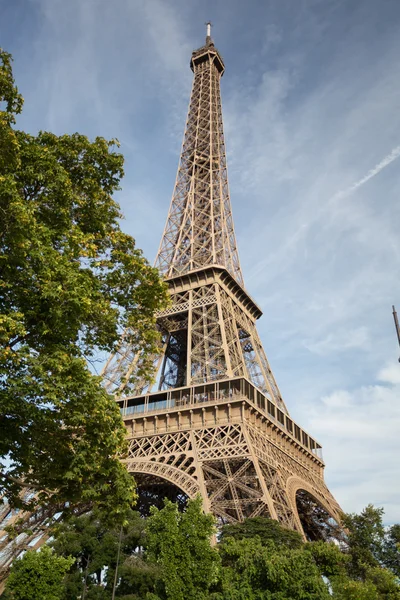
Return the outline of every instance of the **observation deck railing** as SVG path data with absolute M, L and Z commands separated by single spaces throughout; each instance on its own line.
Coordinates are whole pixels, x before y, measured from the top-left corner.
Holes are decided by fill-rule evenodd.
M 136 418 L 157 413 L 164 413 L 201 405 L 226 404 L 233 401 L 248 400 L 264 415 L 273 423 L 287 434 L 298 444 L 304 447 L 320 459 L 323 460 L 321 445 L 301 428 L 270 399 L 245 378 L 239 377 L 233 379 L 216 381 L 211 383 L 196 385 L 144 394 L 140 396 L 129 396 L 117 399 L 117 403 L 124 419 L 131 417 Z

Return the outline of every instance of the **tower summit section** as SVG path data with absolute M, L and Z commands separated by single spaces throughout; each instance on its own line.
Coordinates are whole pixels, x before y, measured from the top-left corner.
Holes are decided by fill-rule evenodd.
M 157 503 L 166 496 L 178 501 L 201 493 L 205 507 L 223 522 L 235 522 L 257 515 L 269 516 L 313 539 L 325 538 L 331 521 L 339 519 L 340 509 L 323 481 L 323 463 L 320 444 L 291 419 L 271 370 L 256 328 L 256 321 L 263 313 L 246 291 L 239 260 L 230 202 L 220 88 L 220 82 L 225 69 L 223 59 L 213 43 L 208 24 L 206 44 L 192 53 L 190 64 L 194 77 L 180 160 L 172 199 L 155 264 L 169 286 L 172 306 L 157 314 L 157 323 L 161 336 L 159 354 L 152 356 L 157 377 L 153 388 L 140 378 L 143 355 L 123 339 L 119 349 L 108 361 L 103 373 L 106 388 L 114 394 L 126 424 L 129 441 L 129 455 L 125 462 L 138 483 L 142 506 Z
M 156 265 L 164 276 L 168 278 L 213 265 L 223 266 L 241 286 L 243 282 L 235 236 L 229 194 L 220 91 L 220 79 L 224 72 L 224 64 L 221 56 L 208 35 L 206 45 L 193 53 L 190 63 L 194 78 L 180 162 L 170 209 L 156 261 Z

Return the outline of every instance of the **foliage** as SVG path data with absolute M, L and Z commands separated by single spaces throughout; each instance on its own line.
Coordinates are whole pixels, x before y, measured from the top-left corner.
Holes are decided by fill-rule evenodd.
M 223 568 L 221 590 L 212 597 L 216 600 L 283 600 L 287 598 L 294 600 L 326 600 L 330 598 L 329 592 L 311 555 L 302 548 L 290 548 L 276 545 L 272 540 L 266 540 L 263 544 L 258 536 L 254 538 L 237 539 L 228 536 L 221 544 L 220 549 Z
M 155 586 L 161 575 L 159 566 L 151 563 L 147 561 L 141 556 L 136 553 L 130 557 L 126 558 L 119 569 L 119 579 L 116 597 L 126 600 L 135 600 L 148 599 L 149 595 L 154 594 Z
M 136 581 L 132 572 L 136 570 L 133 564 L 131 570 L 123 564 L 128 557 L 132 560 L 136 556 L 140 556 L 143 543 L 145 522 L 137 512 L 130 510 L 126 516 L 126 520 L 121 532 L 120 526 L 116 523 L 114 527 L 110 527 L 96 512 L 67 520 L 60 523 L 53 528 L 53 537 L 52 546 L 59 556 L 72 556 L 75 560 L 65 580 L 64 600 L 73 599 L 79 596 L 85 587 L 85 595 L 88 600 L 107 594 L 105 597 L 109 597 L 109 592 L 113 584 L 118 552 L 118 546 L 121 541 L 120 569 L 119 574 L 122 578 L 121 584 L 130 591 L 129 581 L 136 585 L 146 576 L 139 572 Z M 125 584 L 125 576 L 128 580 Z
M 266 599 L 270 600 L 328 598 L 340 600 L 400 600 L 399 582 L 391 571 L 369 556 L 370 564 L 362 563 L 362 570 L 355 575 L 353 562 L 355 557 L 365 556 L 365 550 L 376 542 L 375 535 L 379 520 L 372 529 L 367 528 L 363 514 L 350 516 L 361 526 L 362 531 L 349 531 L 349 547 L 343 552 L 335 543 L 317 542 L 295 544 L 294 547 L 287 543 L 285 531 L 279 524 L 270 527 L 267 519 L 261 519 L 256 523 L 229 526 L 224 528 L 220 550 L 222 562 L 222 575 L 220 587 L 213 596 L 213 600 Z M 371 520 L 373 515 L 369 509 L 367 514 Z M 257 532 L 253 538 L 251 531 Z M 234 535 L 227 535 L 230 531 Z
M 201 499 L 189 501 L 185 513 L 179 513 L 176 505 L 166 500 L 163 510 L 152 509 L 152 515 L 146 520 L 132 510 L 127 517 L 121 539 L 121 550 L 116 597 L 126 599 L 186 600 L 208 598 L 208 588 L 216 582 L 219 570 L 219 556 L 217 550 L 211 546 L 211 538 L 214 532 L 214 520 L 212 516 L 203 514 Z M 114 580 L 120 532 L 119 526 L 111 529 L 96 513 L 63 521 L 54 528 L 52 545 L 57 554 L 63 556 L 72 556 L 75 560 L 65 580 L 63 600 L 72 600 L 79 596 L 85 587 L 85 599 L 90 600 L 96 598 L 110 598 Z
M 364 578 L 366 569 L 371 566 L 373 567 L 377 566 L 382 562 L 384 555 L 385 529 L 382 522 L 383 509 L 375 508 L 369 504 L 360 514 L 349 514 L 344 516 L 343 523 L 348 532 L 347 537 L 348 552 L 350 557 L 349 572 L 352 576 L 359 578 Z
M 357 590 L 364 585 L 365 589 L 370 590 L 371 598 L 388 599 L 400 598 L 399 576 L 400 554 L 399 538 L 400 526 L 395 524 L 387 530 L 383 524 L 383 509 L 369 505 L 359 514 L 348 514 L 343 516 L 343 523 L 347 530 L 347 574 L 353 581 L 351 585 Z M 337 596 L 341 598 L 359 598 L 354 595 L 349 595 Z M 367 594 L 364 598 L 370 598 Z
M 0 104 L 0 174 L 8 170 L 15 168 L 18 164 L 18 145 L 15 134 L 11 126 L 15 123 L 15 116 L 21 112 L 23 104 L 23 99 L 14 83 L 12 72 L 12 59 L 10 54 L 0 49 L 0 102 L 4 104 L 3 111 Z
M 239 540 L 253 538 L 257 536 L 263 545 L 267 543 L 271 540 L 278 545 L 283 545 L 289 548 L 300 548 L 303 543 L 302 537 L 298 532 L 284 528 L 277 521 L 263 517 L 247 518 L 243 523 L 228 524 L 223 527 L 221 533 L 221 541 L 225 541 L 229 537 Z
M 387 530 L 385 534 L 384 557 L 384 563 L 385 567 L 389 569 L 400 579 L 400 524 L 394 524 Z
M 121 537 L 121 552 L 117 579 L 116 598 L 127 600 L 329 600 L 400 600 L 399 582 L 394 573 L 381 564 L 365 564 L 359 575 L 354 575 L 353 555 L 361 555 L 360 545 L 368 548 L 375 538 L 374 532 L 379 523 L 371 507 L 359 515 L 350 515 L 354 526 L 348 530 L 349 543 L 346 549 L 323 541 L 304 543 L 295 536 L 288 535 L 288 530 L 266 518 L 249 519 L 243 523 L 223 527 L 219 544 L 212 546 L 214 527 L 213 517 L 203 514 L 200 498 L 188 502 L 185 513 L 179 513 L 176 505 L 166 501 L 163 510 L 152 509 L 151 517 L 145 519 L 132 510 L 128 515 Z M 59 557 L 72 557 L 74 561 L 64 579 L 62 600 L 74 600 L 83 594 L 86 600 L 111 600 L 121 528 L 116 521 L 113 527 L 101 520 L 101 515 L 94 512 L 59 524 L 52 531 L 52 546 Z M 388 532 L 397 532 L 394 525 Z
M 278 523 L 265 518 L 247 519 L 244 523 L 225 526 L 222 530 L 220 549 L 222 561 L 222 585 L 212 598 L 216 600 L 234 599 L 317 598 L 331 597 L 340 600 L 356 600 L 400 599 L 399 582 L 389 568 L 391 564 L 397 567 L 400 556 L 396 545 L 398 526 L 394 526 L 387 531 L 382 525 L 382 511 L 369 506 L 359 515 L 344 515 L 347 528 L 347 547 L 342 550 L 335 544 L 323 542 L 302 543 L 299 537 L 281 527 Z
M 219 556 L 217 550 L 211 546 L 211 537 L 215 532 L 214 518 L 210 515 L 202 513 L 202 498 L 198 497 L 194 500 L 189 500 L 185 512 L 179 513 L 177 505 L 167 500 L 163 509 L 151 508 L 151 515 L 148 520 L 146 530 L 146 544 L 147 560 L 159 566 L 160 570 L 160 576 L 156 584 L 157 597 L 162 600 L 202 600 L 208 598 L 208 590 L 218 580 L 219 566 Z
M 319 541 L 305 544 L 304 549 L 306 552 L 310 553 L 322 576 L 326 577 L 330 581 L 334 578 L 346 577 L 347 567 L 349 560 L 348 556 L 340 550 L 340 548 L 334 543 L 330 543 Z
M 100 378 L 92 374 L 87 365 L 98 353 L 114 351 L 122 330 L 128 328 L 128 339 L 134 347 L 143 349 L 140 377 L 150 378 L 151 357 L 158 344 L 154 313 L 167 303 L 167 291 L 156 270 L 149 265 L 131 237 L 121 232 L 118 221 L 121 215 L 112 195 L 118 188 L 123 172 L 123 157 L 114 150 L 115 142 L 97 138 L 93 142 L 79 134 L 59 136 L 42 131 L 36 137 L 11 128 L 22 107 L 22 99 L 13 82 L 10 55 L 1 51 L 0 58 L 0 131 L 0 211 L 2 227 L 0 233 L 0 415 L 0 493 L 5 492 L 12 506 L 21 506 L 22 481 L 38 492 L 36 499 L 41 505 L 86 502 L 102 503 L 112 513 L 122 512 L 134 499 L 133 481 L 117 457 L 125 450 L 125 430 L 115 402 L 102 388 Z
M 6 598 L 18 600 L 61 600 L 63 592 L 63 587 L 62 583 L 66 573 L 74 561 L 71 557 L 64 558 L 56 555 L 49 547 L 45 546 L 38 552 L 32 550 L 25 553 L 23 557 L 15 561 L 10 575 L 7 581 L 6 590 Z

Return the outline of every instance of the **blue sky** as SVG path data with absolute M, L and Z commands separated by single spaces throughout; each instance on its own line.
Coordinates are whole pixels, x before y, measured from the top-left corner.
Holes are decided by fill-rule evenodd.
M 400 3 L 396 0 L 267 0 L 263 1 L 111 0 L 1 0 L 0 44 L 14 55 L 14 72 L 26 105 L 17 125 L 35 134 L 39 129 L 119 138 L 126 161 L 126 173 L 118 199 L 126 217 L 122 228 L 134 236 L 150 261 L 154 260 L 164 225 L 173 188 L 191 86 L 190 53 L 204 42 L 204 21 L 213 21 L 213 38 L 227 65 L 222 90 L 231 196 L 240 256 L 246 287 L 265 313 L 258 325 L 267 355 L 292 416 L 317 437 L 324 447 L 327 483 L 345 511 L 357 511 L 370 502 L 385 507 L 387 520 L 400 522 L 400 364 L 390 305 L 400 305 L 400 60 Z

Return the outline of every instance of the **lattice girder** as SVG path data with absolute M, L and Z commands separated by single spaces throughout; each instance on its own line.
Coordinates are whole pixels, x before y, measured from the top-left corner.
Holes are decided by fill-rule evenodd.
M 181 278 L 168 280 L 171 291 L 172 305 L 159 313 L 157 322 L 165 343 L 160 344 L 160 355 L 154 358 L 154 364 L 158 364 L 159 372 L 156 376 L 156 386 L 161 390 L 225 379 L 230 377 L 245 376 L 287 413 L 287 409 L 284 403 L 270 368 L 257 333 L 255 321 L 261 312 L 244 290 L 236 283 L 232 286 L 232 279 L 225 269 L 211 267 L 207 270 L 200 270 L 195 273 L 187 274 L 183 281 Z M 124 393 L 125 381 L 122 376 L 116 377 L 108 376 L 106 367 L 106 381 L 121 381 L 115 391 L 120 395 Z M 134 390 L 135 395 L 140 395 L 148 384 L 140 379 Z M 112 392 L 112 386 L 108 385 L 108 389 Z M 140 359 L 135 361 L 140 366 Z
M 300 449 L 280 431 L 272 421 L 268 421 L 264 413 L 248 403 L 247 399 L 232 398 L 219 405 L 218 409 L 212 404 L 180 406 L 168 412 L 162 411 L 125 417 L 130 439 L 129 454 L 126 463 L 132 473 L 147 471 L 166 478 L 190 496 L 194 489 L 202 495 L 204 503 L 222 522 L 238 522 L 249 516 L 262 515 L 278 519 L 284 526 L 303 532 L 296 505 L 296 493 L 300 488 L 311 494 L 318 504 L 334 519 L 339 520 L 340 509 L 324 483 L 321 461 L 310 453 L 305 457 L 304 449 Z M 186 477 L 197 484 L 188 487 Z
M 167 220 L 155 264 L 166 277 L 171 277 L 210 265 L 217 264 L 225 267 L 239 283 L 243 284 L 234 230 L 229 194 L 220 91 L 220 78 L 223 72 L 220 68 L 222 60 L 215 48 L 210 43 L 199 59 L 192 61 L 194 78 L 186 126 L 175 187 Z
M 131 443 L 128 464 L 134 474 L 136 466 L 147 460 L 156 477 L 165 469 L 166 477 L 175 469 L 196 481 L 206 509 L 212 511 L 223 521 L 235 522 L 250 516 L 263 514 L 279 520 L 288 527 L 301 531 L 302 527 L 296 506 L 297 491 L 302 488 L 333 518 L 339 519 L 339 508 L 323 481 L 323 464 L 319 457 L 320 446 L 290 418 L 269 364 L 256 328 L 256 321 L 263 313 L 245 290 L 237 250 L 229 193 L 220 90 L 220 80 L 224 70 L 222 58 L 208 36 L 206 45 L 193 53 L 191 63 L 194 77 L 176 182 L 166 224 L 155 263 L 169 285 L 172 304 L 156 316 L 162 339 L 159 356 L 153 359 L 159 367 L 154 386 L 147 390 L 145 381 L 139 381 L 134 389 L 128 389 L 126 371 L 132 374 L 141 363 L 122 345 L 120 354 L 109 361 L 104 374 L 124 415 Z M 301 500 L 306 514 L 313 502 L 304 496 Z M 245 393 L 247 382 L 254 386 L 253 392 Z M 187 481 L 183 492 L 190 496 Z M 229 380 L 229 398 L 224 391 Z

